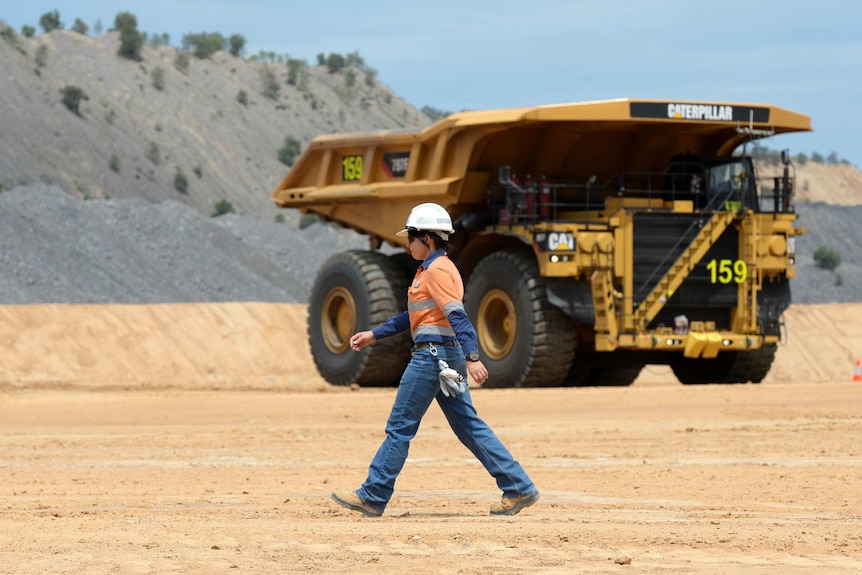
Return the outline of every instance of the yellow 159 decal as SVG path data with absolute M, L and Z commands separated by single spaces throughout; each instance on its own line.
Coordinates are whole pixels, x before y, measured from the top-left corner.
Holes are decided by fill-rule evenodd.
M 356 181 L 361 180 L 363 176 L 364 160 L 362 155 L 349 155 L 342 158 L 342 176 L 344 181 Z
M 713 284 L 717 283 L 728 284 L 734 281 L 739 284 L 746 281 L 748 272 L 746 262 L 742 260 L 719 259 L 721 260 L 712 259 L 706 266 L 710 273 L 710 280 Z

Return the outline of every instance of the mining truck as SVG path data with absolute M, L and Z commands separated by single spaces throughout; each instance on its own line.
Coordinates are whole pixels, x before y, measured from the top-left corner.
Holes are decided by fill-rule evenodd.
M 477 331 L 481 357 L 490 375 L 485 387 L 622 386 L 631 384 L 645 365 L 667 364 L 682 384 L 760 382 L 767 375 L 784 334 L 782 314 L 792 301 L 789 280 L 796 275 L 795 239 L 805 228 L 795 227 L 793 164 L 785 151 L 775 176 L 759 180 L 746 144 L 784 133 L 812 130 L 809 116 L 766 104 L 620 99 L 451 114 L 424 129 L 321 135 L 310 143 L 271 195 L 278 207 L 295 208 L 368 236 L 369 248 L 335 254 L 317 272 L 308 307 L 308 334 L 313 358 L 322 376 L 333 385 L 396 386 L 410 356 L 409 334 L 384 339 L 358 353 L 349 349 L 349 338 L 355 331 L 369 329 L 406 308 L 406 289 L 417 267 L 397 234 L 414 205 L 430 201 L 446 207 L 457 229 L 450 239 L 449 254 L 465 278 L 465 308 Z

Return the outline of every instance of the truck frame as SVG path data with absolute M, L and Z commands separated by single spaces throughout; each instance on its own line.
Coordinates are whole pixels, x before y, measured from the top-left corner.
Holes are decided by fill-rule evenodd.
M 449 210 L 456 227 L 448 252 L 465 277 L 465 309 L 476 327 L 482 359 L 491 374 L 486 387 L 630 385 L 646 364 L 666 364 L 683 384 L 761 382 L 770 369 L 783 332 L 782 313 L 791 304 L 789 280 L 795 276 L 795 239 L 806 230 L 795 226 L 793 166 L 787 153 L 782 153 L 783 174 L 761 181 L 744 149 L 749 142 L 783 133 L 812 130 L 809 116 L 766 104 L 619 99 L 453 114 L 424 129 L 324 135 L 313 140 L 274 191 L 271 198 L 279 207 L 296 208 L 369 236 L 369 249 L 335 254 L 319 270 L 309 302 L 308 334 L 314 360 L 322 376 L 333 385 L 395 386 L 409 358 L 409 334 L 383 340 L 357 354 L 348 348 L 349 337 L 357 330 L 368 329 L 406 308 L 406 288 L 418 264 L 403 249 L 405 240 L 396 236 L 414 205 L 434 201 Z

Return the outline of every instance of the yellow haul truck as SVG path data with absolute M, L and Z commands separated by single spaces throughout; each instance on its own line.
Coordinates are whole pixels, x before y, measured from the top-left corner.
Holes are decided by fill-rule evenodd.
M 450 212 L 456 227 L 448 251 L 465 278 L 465 307 L 477 330 L 482 358 L 490 373 L 487 386 L 631 385 L 645 364 L 668 364 L 682 384 L 760 382 L 770 370 L 783 327 L 781 316 L 790 303 L 789 279 L 795 276 L 795 237 L 805 231 L 795 227 L 793 168 L 785 153 L 783 175 L 760 182 L 744 144 L 777 134 L 810 130 L 810 117 L 771 105 L 623 99 L 512 109 L 455 113 L 424 129 L 319 136 L 307 148 L 271 196 L 278 206 L 296 208 L 368 235 L 369 249 L 336 254 L 320 268 L 310 299 L 308 329 L 312 354 L 321 375 L 332 384 L 396 385 L 409 357 L 409 335 L 383 340 L 357 354 L 349 349 L 349 338 L 355 331 L 370 328 L 405 308 L 406 289 L 417 263 L 405 252 L 380 247 L 404 247 L 405 240 L 396 236 L 413 206 L 423 202 L 438 202 Z

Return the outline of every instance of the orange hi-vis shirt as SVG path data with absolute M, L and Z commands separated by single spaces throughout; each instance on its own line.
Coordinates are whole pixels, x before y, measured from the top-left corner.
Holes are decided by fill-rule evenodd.
M 463 281 L 457 268 L 442 250 L 436 250 L 419 267 L 408 290 L 407 311 L 392 318 L 372 331 L 377 339 L 399 333 L 409 327 L 414 342 L 439 342 L 457 339 L 466 354 L 478 350 L 476 333 L 465 312 L 463 303 L 464 291 Z

